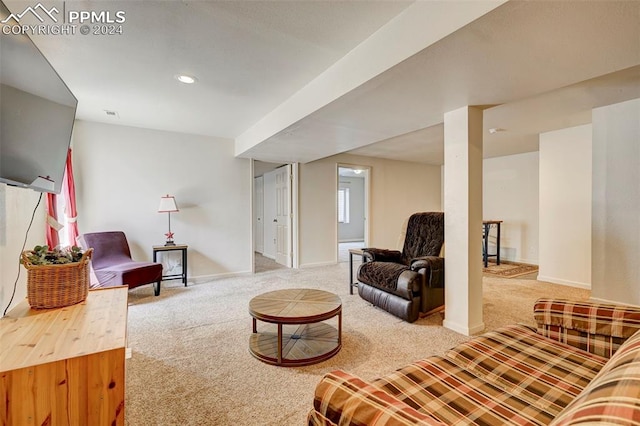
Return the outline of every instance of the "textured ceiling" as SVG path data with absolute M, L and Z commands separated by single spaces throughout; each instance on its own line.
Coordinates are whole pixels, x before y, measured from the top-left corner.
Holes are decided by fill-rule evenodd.
M 442 163 L 442 124 L 444 112 L 468 105 L 485 105 L 485 157 L 536 150 L 538 132 L 590 122 L 590 108 L 640 97 L 640 1 L 509 1 L 359 86 L 242 153 L 246 157 L 272 162 L 309 161 L 343 152 L 436 164 Z M 79 100 L 79 119 L 228 138 L 236 138 L 363 43 L 413 6 L 412 2 L 394 1 L 121 1 L 95 2 L 70 0 L 64 7 L 90 10 L 96 7 L 127 12 L 122 36 L 33 36 L 34 40 Z M 190 86 L 179 84 L 173 77 L 180 72 L 195 75 L 199 82 Z M 31 1 L 4 1 L 13 12 L 21 12 Z M 503 128 L 508 131 L 489 135 L 490 127 Z M 427 6 L 448 5 L 452 2 L 429 2 Z M 117 111 L 117 117 L 107 116 L 104 110 Z M 469 6 L 461 1 L 454 3 L 463 9 Z
M 298 122 L 248 151 L 245 155 L 260 158 L 287 155 L 289 161 L 309 161 L 339 152 L 349 152 L 437 164 L 442 164 L 442 143 L 432 127 L 442 124 L 444 113 L 468 105 L 486 105 L 485 126 L 510 130 L 492 135 L 485 133 L 485 155 L 494 156 L 537 150 L 537 134 L 567 125 L 590 123 L 591 108 L 639 97 L 640 82 L 637 68 L 640 64 L 640 2 L 565 2 L 511 1 L 499 7 Z
M 79 10 L 95 10 L 96 6 L 113 11 L 123 10 L 126 14 L 122 35 L 98 36 L 94 35 L 32 36 L 34 40 L 79 100 L 78 119 L 231 138 L 235 137 L 360 43 L 411 3 L 403 1 L 115 1 L 104 2 L 66 1 L 65 8 Z M 181 72 L 198 77 L 198 83 L 191 86 L 179 84 L 173 77 Z M 4 1 L 10 10 L 19 13 L 32 1 Z M 119 118 L 106 117 L 105 110 L 117 111 Z M 39 23 L 28 15 L 22 23 Z

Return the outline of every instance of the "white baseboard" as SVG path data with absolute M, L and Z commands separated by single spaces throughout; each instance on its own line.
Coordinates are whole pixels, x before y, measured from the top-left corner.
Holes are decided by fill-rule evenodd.
M 539 281 L 543 281 L 572 287 L 580 288 L 590 290 L 591 288 L 591 284 L 561 279 L 553 277 L 538 275 L 536 279 Z
M 327 262 L 322 262 L 303 264 L 299 265 L 300 269 L 312 268 L 324 266 L 335 265 L 338 263 L 335 261 L 329 261 Z
M 453 322 L 445 318 L 443 321 L 443 325 L 444 327 L 464 335 L 466 336 L 470 336 L 477 333 L 482 332 L 485 328 L 485 324 L 481 323 L 471 327 L 464 326 Z
M 249 271 L 243 271 L 223 273 L 216 274 L 204 275 L 189 277 L 188 282 L 192 282 L 197 284 L 211 281 L 224 278 L 252 275 L 252 271 L 248 270 Z

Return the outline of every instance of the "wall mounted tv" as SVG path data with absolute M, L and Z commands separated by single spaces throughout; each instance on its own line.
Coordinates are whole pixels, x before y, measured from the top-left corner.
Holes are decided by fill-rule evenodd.
M 70 143 L 77 105 L 77 100 L 54 69 L 27 35 L 5 34 L 0 30 L 0 182 L 15 186 L 33 189 L 37 191 L 59 193 L 61 189 L 67 154 Z M 0 1 L 0 21 L 6 18 L 10 13 L 4 4 Z

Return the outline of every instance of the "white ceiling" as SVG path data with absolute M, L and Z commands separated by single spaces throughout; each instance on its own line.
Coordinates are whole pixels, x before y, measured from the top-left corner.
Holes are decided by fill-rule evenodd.
M 537 133 L 590 121 L 590 108 L 640 97 L 640 1 L 509 1 L 243 153 L 247 157 L 273 162 L 308 161 L 343 152 L 436 164 L 442 164 L 443 113 L 467 105 L 488 105 L 485 114 L 485 157 L 537 150 Z M 79 119 L 230 138 L 236 138 L 411 5 L 408 1 L 238 1 L 152 1 L 66 2 L 66 8 L 90 10 L 96 7 L 127 11 L 122 36 L 36 36 L 32 37 L 79 100 Z M 180 84 L 172 77 L 180 72 L 195 75 L 200 81 L 191 87 Z M 21 12 L 31 1 L 4 1 L 12 12 Z M 104 110 L 118 111 L 118 118 L 108 118 Z M 489 135 L 491 126 L 507 130 Z
M 361 168 L 353 167 L 338 167 L 338 175 L 344 177 L 355 178 L 359 178 L 364 179 L 364 174 L 362 173 L 366 172 L 366 170 Z
M 591 109 L 640 97 L 640 66 L 636 66 L 528 98 L 484 109 L 484 134 L 483 145 L 485 158 L 537 151 L 540 133 L 591 123 Z M 351 150 L 351 154 L 438 165 L 444 164 L 444 125 L 440 123 L 435 125 Z M 496 133 L 491 133 L 489 129 L 496 129 Z
M 122 35 L 100 36 L 78 34 L 66 36 L 31 36 L 78 99 L 78 119 L 230 138 L 234 138 L 351 50 L 411 3 L 404 1 L 123 1 L 95 2 L 70 0 L 64 6 L 69 10 L 87 10 L 106 9 L 113 12 L 121 10 L 126 14 Z M 199 81 L 191 86 L 180 84 L 173 77 L 180 73 L 195 75 Z M 19 13 L 34 1 L 4 1 L 12 12 Z M 117 111 L 119 118 L 113 119 L 105 115 L 105 110 Z M 35 18 L 28 15 L 22 23 L 38 24 Z M 46 5 L 60 3 L 43 1 Z
M 268 158 L 272 155 L 289 155 L 289 161 L 310 161 L 340 151 L 436 164 L 442 164 L 442 125 L 444 113 L 468 105 L 498 106 L 485 110 L 485 157 L 537 150 L 537 133 L 560 128 L 562 123 L 573 125 L 589 122 L 591 108 L 640 96 L 640 80 L 637 68 L 640 64 L 640 2 L 570 1 L 510 1 L 303 119 L 248 151 L 247 155 Z M 488 135 L 490 127 L 504 128 L 509 131 Z

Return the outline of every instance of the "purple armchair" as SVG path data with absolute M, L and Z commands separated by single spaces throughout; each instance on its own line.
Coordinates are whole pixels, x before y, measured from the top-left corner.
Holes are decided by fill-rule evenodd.
M 132 288 L 147 284 L 154 283 L 154 295 L 159 296 L 162 277 L 162 265 L 158 263 L 133 261 L 125 234 L 118 231 L 112 232 L 100 232 L 83 234 L 81 245 L 85 248 L 93 248 L 92 265 L 101 287 L 107 287 L 123 285 L 127 285 Z

